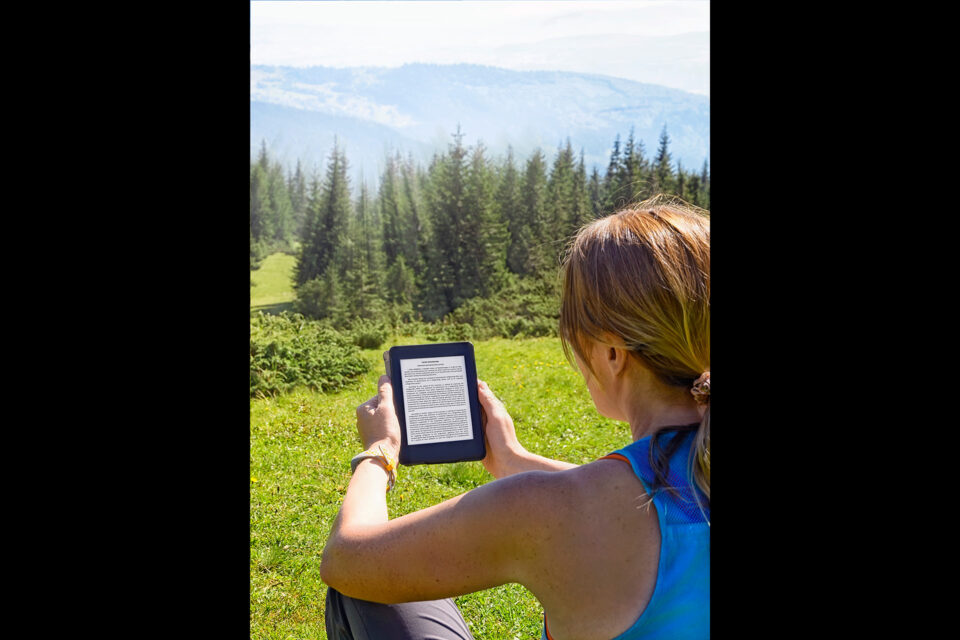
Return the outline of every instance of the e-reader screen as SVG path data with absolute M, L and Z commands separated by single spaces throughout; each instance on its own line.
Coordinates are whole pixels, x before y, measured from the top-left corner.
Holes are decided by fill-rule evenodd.
M 465 359 L 462 355 L 420 359 L 412 358 L 399 359 L 406 421 L 407 441 L 409 445 L 416 445 L 472 439 L 473 431 L 467 392 L 467 381 Z

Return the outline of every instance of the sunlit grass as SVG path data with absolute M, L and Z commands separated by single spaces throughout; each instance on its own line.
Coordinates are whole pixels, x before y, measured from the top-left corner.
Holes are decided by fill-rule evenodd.
M 376 393 L 376 381 L 383 371 L 381 352 L 393 345 L 424 342 L 415 338 L 401 338 L 379 349 L 362 352 L 375 366 L 353 386 L 331 394 L 299 390 L 273 398 L 251 400 L 250 501 L 250 580 L 251 638 L 324 638 L 324 599 L 327 590 L 319 576 L 320 555 L 350 478 L 349 459 L 361 449 L 355 426 L 355 407 Z M 532 452 L 576 463 L 585 463 L 631 442 L 628 425 L 598 416 L 581 377 L 565 360 L 556 337 L 523 340 L 497 339 L 475 343 L 478 374 L 503 401 L 514 419 L 520 441 Z M 520 585 L 512 584 L 455 598 L 477 640 L 539 639 L 543 610 L 532 594 Z M 493 479 L 479 462 L 401 467 L 397 487 L 386 495 L 390 514 L 393 518 L 440 502 Z
M 264 259 L 259 269 L 251 271 L 250 305 L 252 310 L 269 308 L 291 303 L 295 300 L 294 281 L 293 281 L 296 258 L 291 255 L 283 253 L 275 253 Z

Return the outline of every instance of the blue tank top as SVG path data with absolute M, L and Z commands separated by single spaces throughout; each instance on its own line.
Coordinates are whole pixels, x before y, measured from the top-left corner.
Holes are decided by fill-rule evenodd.
M 657 512 L 661 536 L 658 570 L 654 592 L 647 606 L 634 624 L 613 640 L 666 639 L 680 640 L 709 638 L 709 615 L 710 539 L 708 521 L 710 513 L 705 497 L 688 477 L 690 451 L 693 441 L 693 432 L 666 434 L 659 439 L 658 446 L 663 449 L 676 437 L 685 439 L 669 459 L 668 483 L 678 491 L 679 498 L 662 486 L 653 492 L 654 473 L 649 464 L 650 437 L 645 437 L 605 457 L 623 460 L 629 463 L 647 491 L 651 495 Z M 545 619 L 541 640 L 551 640 Z M 694 498 L 693 491 L 697 491 L 703 513 Z

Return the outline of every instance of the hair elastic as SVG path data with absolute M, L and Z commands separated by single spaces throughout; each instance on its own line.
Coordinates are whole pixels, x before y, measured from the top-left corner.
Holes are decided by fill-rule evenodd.
M 710 396 L 710 371 L 704 371 L 697 379 L 694 383 L 691 389 L 691 392 L 698 404 L 703 405 L 708 403 Z

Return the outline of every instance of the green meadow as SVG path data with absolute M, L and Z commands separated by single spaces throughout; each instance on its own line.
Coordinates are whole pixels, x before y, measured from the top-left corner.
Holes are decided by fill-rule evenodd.
M 329 394 L 299 388 L 275 397 L 250 399 L 250 634 L 252 639 L 326 639 L 324 624 L 325 585 L 320 578 L 321 553 L 350 478 L 349 459 L 362 449 L 355 425 L 355 408 L 376 393 L 376 382 L 383 369 L 382 351 L 393 345 L 425 342 L 412 337 L 394 338 L 379 349 L 361 351 L 373 367 L 353 385 Z M 479 377 L 500 397 L 513 417 L 520 440 L 530 451 L 569 462 L 586 463 L 630 442 L 629 426 L 597 415 L 580 374 L 565 360 L 558 338 L 534 338 L 522 340 L 496 339 L 474 342 Z M 529 591 L 515 583 L 455 598 L 477 640 L 539 639 L 543 610 Z M 391 518 L 441 502 L 492 480 L 480 462 L 400 467 L 397 486 L 386 495 Z M 272 284 L 274 275 L 292 267 L 292 257 L 273 255 L 252 276 L 258 284 L 251 288 L 251 307 L 284 304 L 284 287 Z
M 277 252 L 265 258 L 258 269 L 251 271 L 251 311 L 277 312 L 291 308 L 296 296 L 293 286 L 293 279 L 296 262 L 296 257 L 290 254 Z

